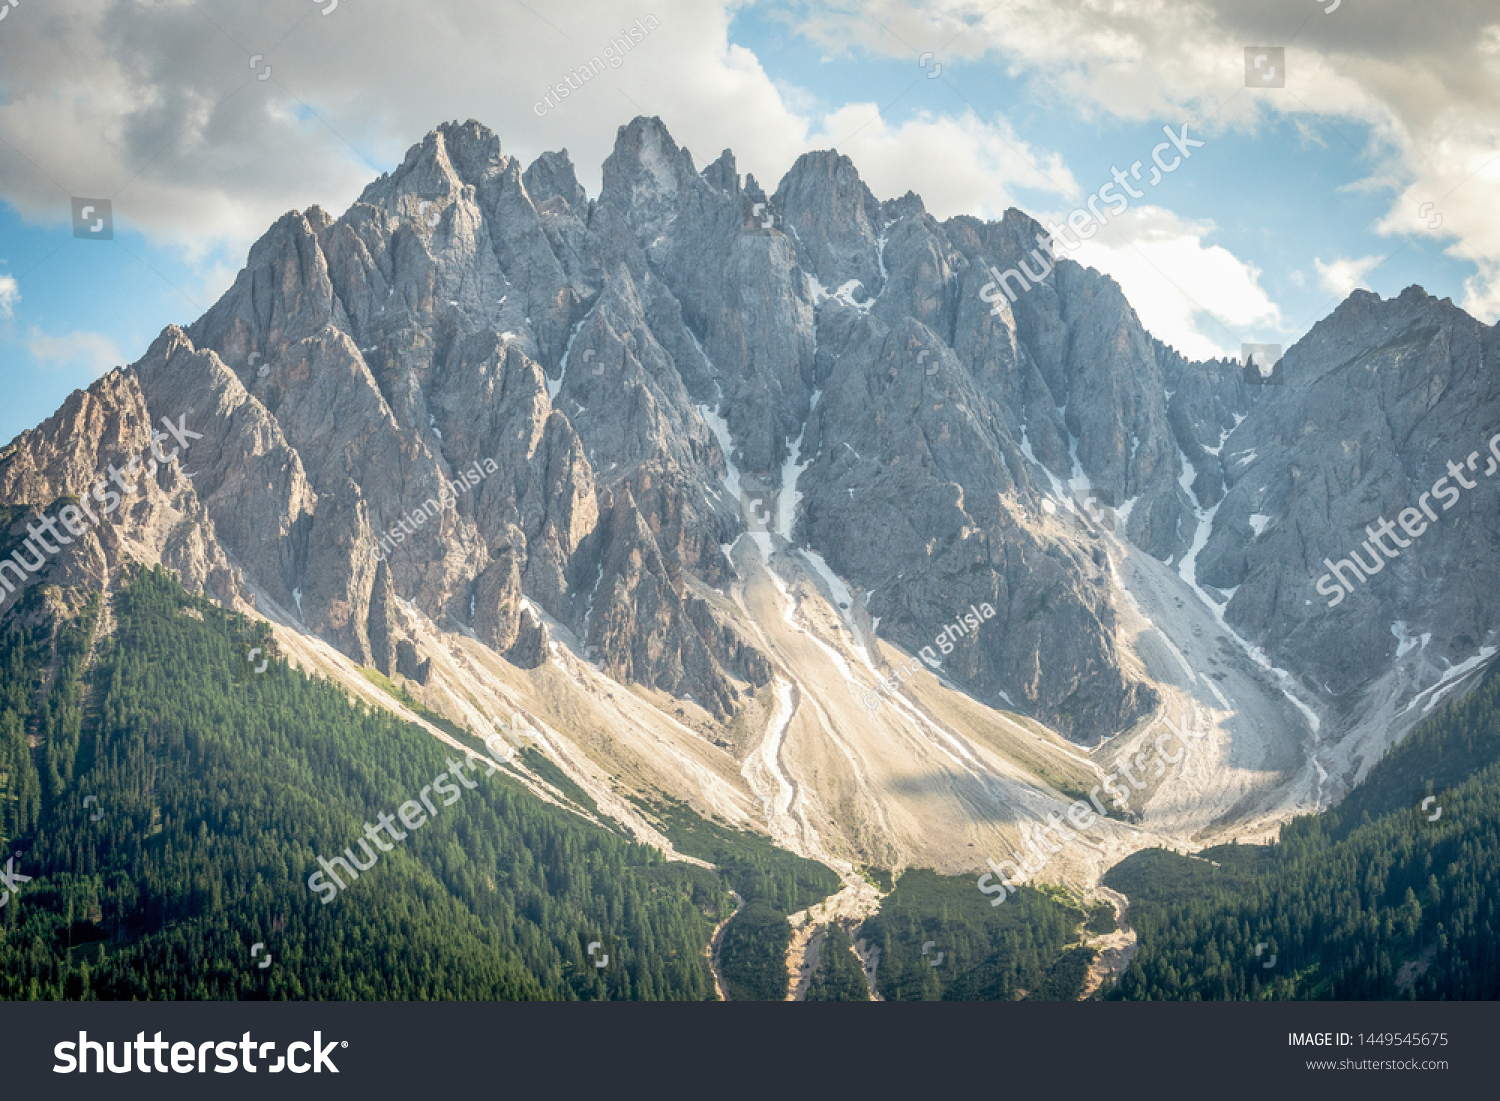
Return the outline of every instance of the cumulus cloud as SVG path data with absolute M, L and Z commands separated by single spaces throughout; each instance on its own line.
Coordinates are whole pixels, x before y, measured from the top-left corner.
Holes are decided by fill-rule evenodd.
M 474 118 L 495 128 L 507 150 L 529 160 L 544 150 L 568 147 L 591 194 L 620 124 L 639 114 L 660 114 L 702 166 L 731 144 L 751 171 L 781 173 L 803 149 L 808 122 L 790 112 L 752 53 L 729 43 L 727 9 L 701 0 L 656 0 L 649 9 L 658 24 L 614 64 L 610 52 L 636 18 L 613 0 L 583 0 L 552 6 L 462 0 L 414 11 L 391 0 L 362 0 L 323 16 L 304 0 L 223 0 L 208 12 L 186 0 L 79 0 L 42 16 L 19 11 L 0 36 L 0 68 L 6 75 L 0 134 L 21 156 L 0 157 L 0 192 L 29 219 L 64 223 L 72 194 L 112 198 L 116 223 L 199 256 L 224 246 L 238 254 L 282 212 L 318 203 L 340 213 L 378 172 L 441 121 Z M 542 104 L 546 91 L 598 56 L 605 71 L 553 107 Z
M 830 146 L 849 156 L 872 191 L 880 198 L 898 196 L 911 189 L 921 196 L 928 211 L 940 218 L 961 214 L 997 219 L 1016 202 L 1011 193 L 1016 186 L 1063 195 L 1078 194 L 1078 183 L 1056 154 L 1031 148 L 1003 123 L 987 123 L 969 110 L 957 117 L 921 114 L 899 125 L 889 125 L 874 103 L 849 104 L 822 118 L 809 144 Z
M 1058 252 L 1114 277 L 1149 332 L 1191 358 L 1237 357 L 1240 344 L 1282 329 L 1282 314 L 1260 284 L 1261 271 L 1224 248 L 1205 241 L 1217 229 L 1212 222 L 1184 220 L 1164 208 L 1143 205 L 1112 218 L 1109 230 L 1080 243 L 1075 253 Z
M 0 316 L 9 317 L 13 315 L 14 304 L 19 298 L 19 290 L 17 282 L 13 276 L 5 275 L 0 275 Z
M 1401 0 L 1364 0 L 1328 15 L 1318 7 L 1290 17 L 1284 5 L 1243 4 L 1243 0 L 1205 0 L 1186 5 L 1169 0 L 1121 4 L 1113 0 L 1008 0 L 826 0 L 797 10 L 797 28 L 831 53 L 857 49 L 903 58 L 934 50 L 939 59 L 996 62 L 1029 79 L 1036 95 L 1063 96 L 1079 113 L 1136 120 L 1179 117 L 1197 110 L 1207 127 L 1252 132 L 1271 119 L 1289 119 L 1312 140 L 1329 145 L 1352 143 L 1372 164 L 1365 186 L 1390 194 L 1388 212 L 1376 227 L 1379 233 L 1430 235 L 1450 242 L 1450 254 L 1478 264 L 1479 272 L 1469 280 L 1465 306 L 1494 321 L 1500 296 L 1500 226 L 1500 12 L 1490 0 L 1450 0 L 1439 10 Z M 1246 93 L 1242 77 L 1244 44 L 1285 42 L 1287 88 Z
M 1368 256 L 1355 259 L 1337 258 L 1326 263 L 1316 258 L 1314 263 L 1321 286 L 1332 294 L 1342 299 L 1359 286 L 1368 289 L 1365 278 L 1383 259 L 1379 256 Z
M 98 377 L 124 362 L 121 351 L 112 339 L 98 332 L 75 331 L 59 336 L 52 336 L 33 326 L 26 341 L 26 349 L 38 363 L 50 369 L 71 372 L 80 371 L 88 373 L 90 377 Z

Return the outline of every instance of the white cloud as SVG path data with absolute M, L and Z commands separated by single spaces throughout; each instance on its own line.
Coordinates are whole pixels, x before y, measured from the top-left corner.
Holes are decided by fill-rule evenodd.
M 1480 273 L 1466 280 L 1462 307 L 1475 317 L 1493 324 L 1500 315 L 1500 264 L 1492 261 L 1481 261 Z
M 1017 205 L 1008 188 L 1018 186 L 1067 196 L 1078 193 L 1078 183 L 1057 155 L 1032 149 L 1003 124 L 988 124 L 969 111 L 958 117 L 921 114 L 895 127 L 886 122 L 875 103 L 848 104 L 823 118 L 808 142 L 809 148 L 834 147 L 851 158 L 861 176 L 878 198 L 891 198 L 912 190 L 922 197 L 926 209 L 940 219 L 963 213 L 998 220 L 1008 207 Z
M 237 258 L 281 213 L 318 203 L 340 214 L 378 172 L 366 158 L 387 167 L 443 120 L 475 118 L 497 131 L 507 151 L 527 162 L 543 151 L 568 147 L 586 190 L 595 195 L 618 126 L 638 114 L 659 115 L 702 167 L 727 146 L 771 186 L 806 146 L 807 119 L 791 112 L 751 51 L 729 44 L 727 7 L 698 0 L 652 0 L 656 26 L 613 66 L 605 51 L 645 12 L 613 0 L 580 0 L 552 6 L 457 0 L 417 16 L 394 0 L 362 0 L 321 17 L 303 0 L 222 0 L 208 19 L 194 4 L 78 0 L 41 18 L 8 20 L 0 44 L 6 94 L 0 104 L 0 136 L 24 155 L 0 159 L 0 193 L 27 217 L 60 225 L 69 219 L 68 194 L 113 196 L 116 227 L 133 228 L 196 259 L 224 246 Z M 535 109 L 548 89 L 597 56 L 606 70 L 541 115 Z
M 1289 119 L 1310 141 L 1333 149 L 1357 139 L 1374 169 L 1340 188 L 1389 193 L 1391 204 L 1375 230 L 1386 235 L 1422 234 L 1456 241 L 1449 254 L 1478 264 L 1480 271 L 1469 280 L 1465 306 L 1490 322 L 1500 309 L 1500 261 L 1500 221 L 1500 11 L 1491 0 L 1449 0 L 1439 9 L 1402 0 L 1363 0 L 1330 16 L 1309 4 L 1307 18 L 1287 25 L 1283 8 L 1234 0 L 1204 0 L 1186 5 L 1170 0 L 1012 0 L 997 6 L 990 0 L 826 0 L 805 16 L 798 29 L 827 50 L 846 52 L 854 48 L 913 60 L 923 51 L 936 50 L 940 60 L 996 63 L 1030 79 L 1033 95 L 1064 98 L 1079 114 L 1132 119 L 1179 118 L 1196 109 L 1207 128 L 1251 133 L 1271 119 Z M 1243 44 L 1286 41 L 1287 88 L 1247 93 L 1243 82 Z
M 1325 263 L 1320 259 L 1315 258 L 1314 263 L 1321 286 L 1341 300 L 1358 287 L 1369 288 L 1365 282 L 1366 275 L 1382 262 L 1383 256 L 1372 255 L 1355 259 L 1337 258 Z
M 12 317 L 14 305 L 19 298 L 19 290 L 17 282 L 13 276 L 5 275 L 0 275 L 0 315 Z
M 887 121 L 872 103 L 822 103 L 803 88 L 773 81 L 754 53 L 729 41 L 730 18 L 747 0 L 652 0 L 656 26 L 622 60 L 540 115 L 535 110 L 546 90 L 597 55 L 644 11 L 617 0 L 571 0 L 566 6 L 454 0 L 418 19 L 394 0 L 362 0 L 320 18 L 304 0 L 218 0 L 211 20 L 187 0 L 75 0 L 41 18 L 8 20 L 0 42 L 0 136 L 23 155 L 0 159 L 0 194 L 28 218 L 64 225 L 68 194 L 113 196 L 116 221 L 197 260 L 227 249 L 234 260 L 283 212 L 317 203 L 340 213 L 376 173 L 364 157 L 388 165 L 441 120 L 476 118 L 497 130 L 507 151 L 527 162 L 543 150 L 566 147 L 592 195 L 619 124 L 638 114 L 659 115 L 701 168 L 726 147 L 770 189 L 801 152 L 837 144 L 882 199 L 915 189 L 934 214 L 998 216 L 1021 188 L 1065 194 L 1079 189 L 1054 152 L 1025 145 L 1007 126 L 968 112 Z M 956 73 L 977 61 L 1029 79 L 1033 94 L 1063 98 L 1084 117 L 1180 120 L 1196 109 L 1206 133 L 1249 132 L 1271 119 L 1289 118 L 1330 148 L 1364 134 L 1376 171 L 1341 186 L 1387 190 L 1394 198 L 1379 233 L 1435 235 L 1481 270 L 1469 280 L 1465 305 L 1489 321 L 1500 308 L 1500 241 L 1500 122 L 1500 28 L 1484 0 L 1454 0 L 1440 19 L 1403 0 L 1369 0 L 1326 19 L 1316 7 L 1288 47 L 1289 93 L 1244 90 L 1242 43 L 1280 41 L 1289 33 L 1268 9 L 1235 1 L 1007 0 L 822 0 L 788 23 L 831 57 L 861 50 L 910 59 L 931 50 Z M 1136 251 L 1094 239 L 1091 262 L 1116 275 L 1152 331 L 1194 354 L 1236 350 L 1229 330 L 1279 321 L 1253 267 L 1204 240 L 1208 223 L 1177 223 L 1162 211 L 1141 223 Z M 227 272 L 211 268 L 202 275 L 205 292 L 225 285 Z M 248 63 L 257 52 L 273 74 L 263 82 Z
M 1187 221 L 1160 207 L 1146 206 L 1129 210 L 1111 219 L 1110 229 L 1082 242 L 1075 253 L 1058 252 L 1113 276 L 1148 332 L 1191 358 L 1238 356 L 1240 344 L 1282 330 L 1281 312 L 1260 285 L 1261 270 L 1221 246 L 1204 243 L 1216 228 L 1211 222 Z
M 59 336 L 52 336 L 33 326 L 26 342 L 27 351 L 41 364 L 49 369 L 68 371 L 85 371 L 92 377 L 98 377 L 125 362 L 121 351 L 112 339 L 100 333 L 85 331 L 75 331 Z

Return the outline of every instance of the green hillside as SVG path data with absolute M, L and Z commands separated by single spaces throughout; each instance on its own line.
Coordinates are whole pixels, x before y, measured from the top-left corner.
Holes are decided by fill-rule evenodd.
M 876 915 L 862 926 L 859 934 L 881 951 L 875 982 L 886 1000 L 1070 1000 L 1080 993 L 1085 969 L 1093 951 L 1076 945 L 1089 914 L 1052 894 L 1025 885 L 997 908 L 976 888 L 974 876 L 945 876 L 919 868 L 902 875 Z
M 114 598 L 114 629 L 83 672 L 98 608 L 92 603 L 57 632 L 10 630 L 0 641 L 0 827 L 16 872 L 31 876 L 0 910 L 0 999 L 712 999 L 715 991 L 703 950 L 717 918 L 729 909 L 727 890 L 714 872 L 678 863 L 540 802 L 503 773 L 468 768 L 435 784 L 453 755 L 422 729 L 353 703 L 342 689 L 273 664 L 263 675 L 246 675 L 242 655 L 266 635 L 243 618 L 183 592 L 167 574 L 144 572 Z M 366 855 L 358 842 L 383 812 L 395 823 L 378 860 L 327 902 L 307 884 L 320 856 Z M 403 830 L 397 808 L 436 805 L 421 827 Z
M 1189 858 L 1158 850 L 1136 854 L 1110 871 L 1103 881 L 1131 898 L 1130 919 L 1140 934 L 1140 950 L 1111 996 L 1134 999 L 1495 999 L 1500 994 L 1500 679 L 1492 673 L 1470 697 L 1441 711 L 1385 756 L 1339 808 L 1289 823 L 1280 843 L 1268 849 L 1227 846 Z

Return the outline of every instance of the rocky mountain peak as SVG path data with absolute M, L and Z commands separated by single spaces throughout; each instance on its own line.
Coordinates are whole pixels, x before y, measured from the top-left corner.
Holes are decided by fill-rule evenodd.
M 543 152 L 526 170 L 523 179 L 527 192 L 536 206 L 540 207 L 553 198 L 562 198 L 569 212 L 581 218 L 586 218 L 588 203 L 584 189 L 577 181 L 575 169 L 565 148 L 558 152 Z
M 282 216 L 255 245 L 231 289 L 191 326 L 167 328 L 138 363 L 101 381 L 0 457 L 4 498 L 41 509 L 143 439 L 160 416 L 184 416 L 201 436 L 184 471 L 163 473 L 137 513 L 57 565 L 57 578 L 100 583 L 125 555 L 166 562 L 227 601 L 256 604 L 364 666 L 426 671 L 434 693 L 445 684 L 441 631 L 475 641 L 518 668 L 575 682 L 578 660 L 655 700 L 663 693 L 713 753 L 807 698 L 834 716 L 826 673 L 807 674 L 832 651 L 848 692 L 885 677 L 895 655 L 948 646 L 931 675 L 978 710 L 1004 706 L 1089 745 L 1130 731 L 1168 701 L 1290 731 L 1264 770 L 1281 774 L 1304 733 L 1374 730 L 1374 716 L 1486 651 L 1500 616 L 1481 555 L 1497 524 L 1475 493 L 1409 553 L 1331 610 L 1312 591 L 1324 561 L 1361 544 L 1365 526 L 1419 497 L 1454 459 L 1482 450 L 1500 420 L 1495 331 L 1413 287 L 1391 301 L 1358 291 L 1284 355 L 1284 385 L 1252 385 L 1233 360 L 1192 361 L 1152 338 L 1114 280 L 1038 245 L 1044 228 L 1015 208 L 996 223 L 932 216 L 916 194 L 879 202 L 848 159 L 831 150 L 801 156 L 769 198 L 727 149 L 700 174 L 658 118 L 621 126 L 597 201 L 587 200 L 565 151 L 544 153 L 525 169 L 477 122 L 440 126 L 338 217 L 316 207 Z M 1334 766 L 1357 771 L 1366 749 L 1351 748 Z
M 799 157 L 777 189 L 771 203 L 796 239 L 799 263 L 830 290 L 845 286 L 855 279 L 861 284 L 856 299 L 878 296 L 885 282 L 880 239 L 885 224 L 880 205 L 858 174 L 852 160 L 832 150 L 807 153 Z
M 735 158 L 731 150 L 725 149 L 717 160 L 703 170 L 702 176 L 709 185 L 725 194 L 733 196 L 740 193 L 740 181 Z
M 638 235 L 659 234 L 669 225 L 688 196 L 708 187 L 694 169 L 691 154 L 677 145 L 659 118 L 638 117 L 628 124 L 619 128 L 614 148 L 604 165 L 600 202 L 621 211 L 627 223 Z

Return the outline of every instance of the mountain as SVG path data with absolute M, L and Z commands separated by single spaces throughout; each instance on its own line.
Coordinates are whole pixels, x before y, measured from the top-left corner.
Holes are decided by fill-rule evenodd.
M 260 676 L 232 675 L 247 642 L 269 643 L 257 624 L 181 590 L 165 571 L 134 568 L 112 601 L 113 630 L 93 652 L 93 677 L 83 676 L 83 659 L 100 611 L 97 597 L 54 649 L 45 633 L 7 632 L 0 649 L 7 690 L 0 702 L 0 828 L 19 851 L 6 857 L 24 880 L 0 910 L 0 996 L 11 999 L 705 1000 L 714 986 L 701 947 L 728 898 L 714 873 L 612 835 L 532 797 L 512 776 L 482 765 L 380 710 L 356 705 L 337 687 L 270 662 Z M 37 772 L 25 748 L 26 700 L 36 690 L 43 747 Z M 613 964 L 597 967 L 597 940 Z
M 109 374 L 0 452 L 0 504 L 6 505 L 6 619 L 52 633 L 100 593 L 99 638 L 113 631 L 110 602 L 130 564 L 169 567 L 187 589 L 273 626 L 279 651 L 368 704 L 392 709 L 441 738 L 529 730 L 537 750 L 518 767 L 534 795 L 584 809 L 641 841 L 675 853 L 657 806 L 677 804 L 837 869 L 845 886 L 828 905 L 850 919 L 871 914 L 880 894 L 858 868 L 976 873 L 1154 744 L 1163 718 L 1202 733 L 1190 756 L 1131 790 L 1128 805 L 1051 859 L 1046 878 L 1086 887 L 1129 852 L 1271 835 L 1294 814 L 1330 806 L 1441 699 L 1469 689 L 1495 652 L 1500 587 L 1483 583 L 1500 526 L 1483 480 L 1500 397 L 1490 376 L 1497 331 L 1412 287 L 1392 301 L 1358 291 L 1285 353 L 1278 385 L 1253 385 L 1233 361 L 1191 362 L 1147 333 L 1115 282 L 1062 256 L 1014 300 L 993 286 L 1008 269 L 1038 263 L 1039 223 L 1013 209 L 999 222 L 932 217 L 915 194 L 879 201 L 836 151 L 803 155 L 769 195 L 726 151 L 701 171 L 656 118 L 621 127 L 597 198 L 587 197 L 564 150 L 523 166 L 478 122 L 439 126 L 337 218 L 317 207 L 283 216 L 255 245 L 231 289 L 191 326 L 167 328 L 137 363 Z M 1332 607 L 1325 573 L 1426 493 L 1434 520 Z M 80 501 L 115 470 L 120 503 L 103 522 L 43 555 L 30 528 Z M 1449 509 L 1434 483 L 1473 454 L 1473 489 Z
M 1232 845 L 1202 851 L 1193 858 L 1159 851 L 1137 853 L 1106 874 L 1106 884 L 1129 893 L 1142 947 L 1111 994 L 1119 998 L 1162 999 L 1493 1000 L 1500 989 L 1500 965 L 1494 950 L 1500 880 L 1495 841 L 1500 820 L 1500 681 L 1492 674 L 1467 698 L 1446 706 L 1380 761 L 1340 808 L 1293 821 L 1270 850 Z

